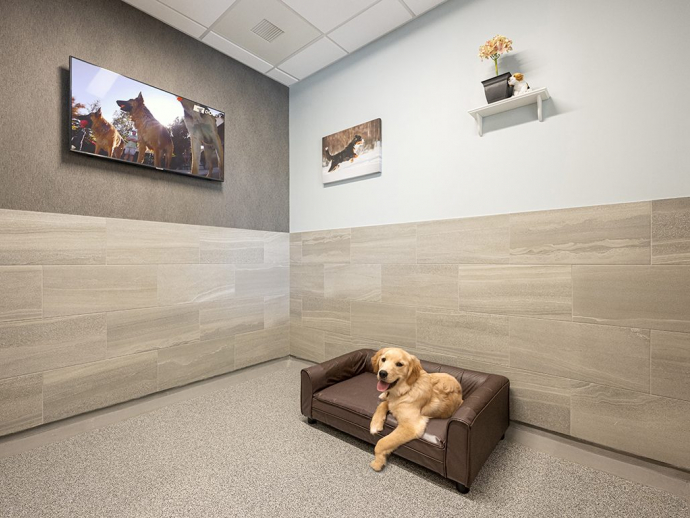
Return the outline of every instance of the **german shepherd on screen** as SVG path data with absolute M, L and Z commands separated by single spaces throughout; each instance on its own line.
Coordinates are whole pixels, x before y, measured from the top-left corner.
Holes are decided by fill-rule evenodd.
M 194 103 L 182 97 L 177 97 L 177 99 L 182 105 L 184 113 L 184 121 L 188 131 L 191 141 L 192 159 L 191 174 L 195 175 L 199 175 L 199 169 L 201 150 L 201 146 L 204 145 L 204 154 L 209 176 L 213 170 L 214 157 L 217 158 L 218 166 L 222 176 L 223 172 L 224 153 L 215 118 L 209 113 L 196 111 Z
M 125 141 L 114 126 L 102 116 L 102 110 L 100 107 L 95 111 L 83 116 L 79 116 L 78 119 L 87 123 L 80 123 L 81 127 L 89 127 L 95 143 L 95 149 L 94 153 L 98 155 L 102 149 L 107 152 L 108 157 L 120 159 L 124 151 L 125 145 Z
M 341 163 L 348 161 L 352 162 L 356 158 L 359 156 L 356 150 L 356 147 L 363 144 L 364 142 L 363 138 L 359 135 L 355 135 L 348 145 L 341 151 L 335 155 L 331 155 L 327 146 L 325 149 L 326 158 L 331 162 L 330 168 L 328 172 L 331 172 L 337 169 Z
M 154 165 L 158 168 L 162 167 L 163 159 L 165 159 L 165 168 L 170 169 L 170 166 L 174 147 L 170 133 L 151 113 L 145 105 L 141 91 L 137 97 L 129 100 L 117 100 L 116 102 L 120 109 L 130 114 L 138 135 L 138 163 L 144 163 L 145 153 L 147 148 L 152 150 L 154 155 Z

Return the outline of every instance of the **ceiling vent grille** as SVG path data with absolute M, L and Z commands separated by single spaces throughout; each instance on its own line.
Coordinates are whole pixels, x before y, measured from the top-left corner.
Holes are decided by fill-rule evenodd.
M 270 43 L 273 41 L 285 32 L 269 21 L 264 19 L 251 29 L 251 31 Z

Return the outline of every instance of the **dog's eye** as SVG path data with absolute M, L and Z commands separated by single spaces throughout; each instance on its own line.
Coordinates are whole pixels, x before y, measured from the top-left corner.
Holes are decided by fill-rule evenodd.
M 396 365 L 397 367 L 401 367 L 404 365 L 400 362 L 397 362 Z
M 381 361 L 382 363 L 386 361 L 386 358 L 382 358 Z

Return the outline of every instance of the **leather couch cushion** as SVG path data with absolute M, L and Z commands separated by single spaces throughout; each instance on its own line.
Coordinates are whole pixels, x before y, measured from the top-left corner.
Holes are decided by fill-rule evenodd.
M 380 401 L 378 397 L 380 393 L 376 389 L 376 376 L 370 372 L 366 372 L 326 388 L 314 394 L 313 408 L 330 414 L 369 430 L 371 419 Z M 407 443 L 407 447 L 440 462 L 444 463 L 448 419 L 430 419 L 424 435 L 419 439 Z M 398 424 L 395 419 L 389 412 L 384 430 L 378 435 L 385 436 L 392 432 Z

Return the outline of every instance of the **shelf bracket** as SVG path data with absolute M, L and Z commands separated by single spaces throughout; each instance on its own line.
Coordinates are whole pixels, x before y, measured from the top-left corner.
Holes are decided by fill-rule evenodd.
M 476 114 L 476 118 L 478 133 L 480 137 L 483 136 L 483 118 L 481 114 Z
M 538 95 L 537 100 L 537 113 L 539 122 L 543 122 L 542 105 L 542 97 Z

